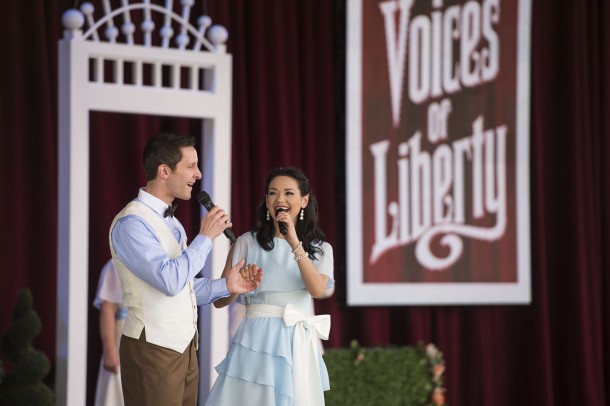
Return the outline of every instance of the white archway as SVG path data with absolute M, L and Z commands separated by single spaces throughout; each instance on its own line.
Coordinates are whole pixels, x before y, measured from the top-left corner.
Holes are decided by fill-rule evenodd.
M 71 9 L 63 14 L 64 37 L 59 40 L 58 172 L 57 347 L 56 364 L 56 405 L 81 406 L 86 400 L 88 285 L 88 270 L 89 203 L 89 112 L 96 111 L 199 118 L 202 122 L 200 157 L 206 174 L 202 187 L 230 211 L 232 57 L 226 51 L 227 32 L 222 26 L 211 26 L 211 18 L 204 16 L 198 18 L 198 28 L 188 23 L 192 5 L 182 1 L 181 15 L 174 13 L 170 1 L 163 7 L 145 0 L 135 5 L 122 0 L 121 7 L 111 10 L 110 0 L 104 0 L 104 15 L 96 21 L 93 6 L 86 2 L 79 10 Z M 213 368 L 226 353 L 228 342 L 228 312 L 215 309 L 213 313 L 207 305 L 200 311 L 200 324 L 205 326 L 200 334 L 201 390 L 206 392 L 216 376 Z M 229 249 L 228 239 L 215 239 L 211 260 L 206 265 L 208 275 L 219 277 Z M 142 15 L 143 44 L 134 44 L 135 27 L 130 14 L 135 10 Z M 155 30 L 152 13 L 160 13 L 165 24 L 158 30 L 161 46 L 152 46 Z M 114 26 L 117 19 L 122 21 L 120 28 Z M 98 32 L 103 32 L 106 41 L 102 41 Z M 88 28 L 82 33 L 86 19 Z

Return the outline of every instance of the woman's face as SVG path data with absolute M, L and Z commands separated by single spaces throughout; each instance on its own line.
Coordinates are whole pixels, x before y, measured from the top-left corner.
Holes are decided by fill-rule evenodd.
M 266 201 L 266 205 L 269 212 L 275 220 L 276 216 L 276 212 L 278 208 L 283 209 L 290 214 L 290 216 L 295 224 L 298 215 L 301 209 L 307 206 L 309 195 L 302 196 L 296 179 L 288 176 L 278 176 L 273 178 L 269 185 Z

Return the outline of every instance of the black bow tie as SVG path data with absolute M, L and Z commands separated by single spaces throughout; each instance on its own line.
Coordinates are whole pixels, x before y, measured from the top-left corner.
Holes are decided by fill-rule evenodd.
M 176 204 L 172 204 L 172 205 L 168 207 L 164 213 L 164 217 L 169 217 L 167 216 L 174 217 L 174 213 L 176 209 L 179 206 Z

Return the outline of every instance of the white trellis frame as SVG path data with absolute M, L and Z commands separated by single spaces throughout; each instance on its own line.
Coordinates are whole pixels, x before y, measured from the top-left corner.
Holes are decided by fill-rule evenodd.
M 232 57 L 226 51 L 227 30 L 212 23 L 208 16 L 199 17 L 197 29 L 188 22 L 194 0 L 181 0 L 181 16 L 172 11 L 172 0 L 166 0 L 163 7 L 146 0 L 133 5 L 124 0 L 116 9 L 111 9 L 110 0 L 103 0 L 104 15 L 95 21 L 93 4 L 84 3 L 79 10 L 71 9 L 63 14 L 64 36 L 59 40 L 58 173 L 57 345 L 56 363 L 56 405 L 80 406 L 85 404 L 87 384 L 88 277 L 89 195 L 89 113 L 97 111 L 197 118 L 202 120 L 202 150 L 199 155 L 204 164 L 203 188 L 230 211 Z M 200 392 L 206 394 L 216 376 L 213 368 L 226 354 L 228 343 L 228 312 L 205 306 L 200 309 Z M 228 239 L 217 238 L 205 271 L 208 276 L 219 277 L 229 249 Z M 135 25 L 132 18 L 134 11 L 142 17 L 143 44 L 134 44 Z M 153 45 L 154 31 L 153 13 L 161 13 L 164 25 L 159 29 L 160 46 Z M 176 27 L 175 48 L 169 47 Z M 114 21 L 122 21 L 120 35 Z M 104 33 L 105 41 L 101 41 L 98 31 Z M 87 30 L 82 32 L 86 18 Z

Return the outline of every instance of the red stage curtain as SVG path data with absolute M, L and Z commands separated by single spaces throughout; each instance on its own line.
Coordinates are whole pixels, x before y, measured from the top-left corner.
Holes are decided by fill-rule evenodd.
M 609 256 L 610 226 L 610 138 L 610 6 L 603 1 L 533 1 L 532 20 L 531 132 L 532 259 L 533 303 L 527 306 L 346 307 L 345 195 L 344 149 L 345 139 L 345 0 L 210 0 L 195 6 L 207 10 L 213 20 L 229 29 L 228 47 L 234 58 L 232 201 L 232 220 L 237 234 L 250 227 L 268 169 L 280 165 L 297 165 L 305 170 L 319 199 L 322 225 L 335 249 L 337 290 L 334 296 L 317 304 L 318 313 L 332 313 L 333 322 L 328 347 L 346 346 L 355 338 L 365 346 L 415 344 L 420 341 L 437 343 L 447 361 L 446 384 L 449 405 L 604 405 L 610 401 L 610 356 L 606 348 L 610 342 Z M 11 312 L 19 288 L 30 287 L 44 327 L 34 344 L 55 360 L 57 207 L 57 41 L 62 36 L 61 14 L 78 2 L 54 0 L 23 1 L 8 0 L 0 14 L 0 92 L 2 96 L 0 158 L 5 175 L 0 206 L 4 228 L 0 245 L 3 267 L 0 288 L 0 332 L 11 324 Z M 92 298 L 102 265 L 108 257 L 107 230 L 113 216 L 145 182 L 140 160 L 143 144 L 156 130 L 167 129 L 198 133 L 200 123 L 194 120 L 91 113 L 91 244 L 89 293 Z M 93 392 L 100 352 L 96 311 L 90 307 L 89 394 Z M 177 211 L 191 237 L 196 233 L 198 208 L 194 201 L 182 203 Z M 101 1 L 93 2 L 101 10 Z

